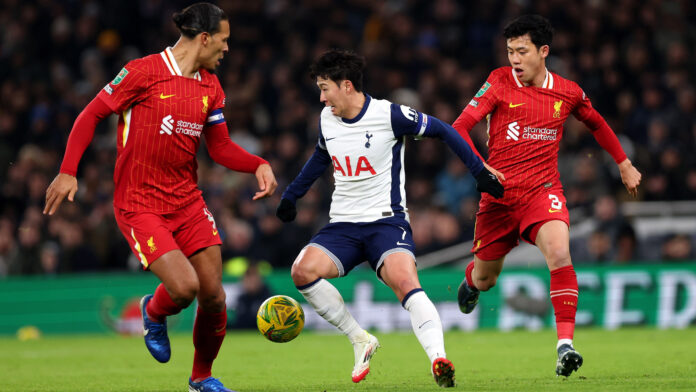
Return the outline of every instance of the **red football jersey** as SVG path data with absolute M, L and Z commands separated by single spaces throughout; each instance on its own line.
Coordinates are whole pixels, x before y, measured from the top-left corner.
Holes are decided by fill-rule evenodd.
M 590 101 L 576 83 L 548 71 L 542 87 L 524 86 L 517 78 L 510 66 L 496 69 L 489 76 L 487 80 L 464 110 L 478 122 L 489 114 L 488 122 L 488 141 L 489 155 L 487 163 L 504 174 L 506 178 L 504 199 L 495 201 L 508 204 L 532 192 L 540 186 L 547 184 L 556 184 L 560 183 L 557 165 L 559 143 L 563 133 L 563 124 L 571 113 L 581 120 L 586 119 L 593 111 Z M 487 194 L 483 194 L 483 198 L 494 200 Z
M 197 166 L 196 155 L 205 126 L 223 122 L 221 109 L 224 105 L 224 93 L 216 76 L 202 68 L 193 78 L 183 77 L 169 47 L 162 52 L 131 61 L 122 70 L 98 95 L 119 117 L 117 143 L 117 158 L 114 174 L 115 189 L 114 202 L 116 207 L 130 211 L 148 211 L 163 213 L 174 211 L 200 197 L 201 193 L 197 186 Z

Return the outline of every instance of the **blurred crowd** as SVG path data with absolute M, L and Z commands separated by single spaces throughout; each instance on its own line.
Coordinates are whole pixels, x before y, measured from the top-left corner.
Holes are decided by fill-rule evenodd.
M 230 50 L 217 72 L 227 97 L 225 116 L 233 141 L 270 161 L 280 184 L 277 196 L 257 203 L 250 200 L 257 186 L 254 176 L 230 172 L 210 160 L 203 146 L 199 155 L 199 185 L 223 235 L 223 259 L 242 257 L 267 261 L 275 267 L 289 267 L 298 252 L 317 229 L 326 223 L 332 187 L 330 170 L 299 203 L 296 222 L 284 226 L 273 214 L 283 188 L 296 176 L 316 144 L 318 115 L 322 107 L 315 84 L 307 75 L 310 62 L 329 47 L 351 48 L 366 57 L 365 91 L 373 96 L 408 105 L 452 123 L 494 67 L 508 65 L 501 27 L 520 13 L 539 13 L 550 19 L 556 31 L 547 65 L 551 70 L 578 82 L 618 135 L 626 152 L 644 176 L 638 200 L 696 200 L 696 56 L 696 5 L 687 0 L 554 1 L 356 0 L 226 0 L 215 2 L 230 15 Z M 179 38 L 170 15 L 191 2 L 152 0 L 130 1 L 114 0 L 4 0 L 0 6 L 0 275 L 139 269 L 115 224 L 112 204 L 116 117 L 103 121 L 80 164 L 78 192 L 75 203 L 65 202 L 55 217 L 43 217 L 44 191 L 59 169 L 71 125 L 81 110 L 128 60 L 164 50 Z M 665 238 L 656 255 L 642 253 L 630 221 L 620 216 L 617 204 L 628 198 L 611 157 L 601 151 L 588 130 L 572 117 L 566 124 L 559 162 L 571 216 L 595 216 L 604 223 L 574 251 L 576 260 L 625 261 L 647 258 L 693 258 L 692 237 L 680 235 Z M 472 238 L 478 199 L 474 181 L 463 164 L 438 140 L 408 141 L 406 155 L 408 201 L 418 255 Z M 481 151 L 486 152 L 484 122 L 471 134 Z

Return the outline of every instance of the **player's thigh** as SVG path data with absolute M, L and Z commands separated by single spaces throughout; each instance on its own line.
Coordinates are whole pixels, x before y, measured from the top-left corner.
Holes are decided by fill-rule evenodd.
M 519 231 L 520 225 L 519 216 L 514 212 L 515 206 L 508 206 L 495 203 L 482 203 L 476 217 L 475 229 L 473 246 L 471 251 L 482 260 L 496 260 L 504 258 L 510 251 L 519 244 Z
M 546 260 L 548 266 L 551 271 L 566 266 L 571 265 L 571 261 L 569 249 L 569 229 L 566 222 L 559 220 L 552 220 L 542 223 L 536 238 L 536 246 L 540 249 Z
M 176 304 L 182 306 L 188 306 L 195 298 L 199 291 L 200 285 L 196 271 L 189 261 L 179 249 L 175 249 L 162 255 L 150 265 L 150 269 L 160 280 Z
M 357 224 L 347 222 L 329 223 L 316 234 L 312 238 L 308 244 L 298 256 L 293 264 L 291 273 L 296 284 L 300 281 L 319 278 L 331 278 L 344 276 L 365 260 L 361 235 Z
M 415 266 L 415 258 L 414 254 L 415 248 L 412 235 L 412 230 L 408 221 L 399 217 L 389 217 L 374 222 L 361 224 L 360 229 L 367 260 L 373 269 L 377 272 L 377 276 L 381 279 L 380 272 L 386 259 L 393 254 L 399 253 L 407 256 L 407 260 Z M 401 255 L 396 256 L 401 261 Z
M 378 270 L 378 274 L 383 281 L 394 291 L 399 301 L 402 301 L 407 294 L 413 290 L 421 287 L 418 279 L 415 261 L 411 253 L 401 252 L 394 252 L 385 257 L 380 269 Z
M 189 259 L 195 271 L 200 283 L 200 287 L 198 295 L 199 305 L 207 312 L 218 312 L 224 310 L 225 300 L 225 293 L 222 284 L 222 263 L 220 246 L 216 245 L 202 249 L 190 256 Z
M 163 215 L 145 212 L 132 212 L 114 208 L 115 219 L 122 234 L 128 243 L 133 253 L 140 261 L 144 269 L 151 269 L 152 264 L 163 255 L 174 250 L 180 250 L 168 225 L 167 220 Z
M 169 228 L 172 230 L 175 241 L 184 254 L 188 257 L 204 249 L 214 246 L 222 244 L 213 215 L 211 214 L 202 198 L 199 198 L 187 206 L 173 213 L 167 215 L 169 222 Z
M 565 196 L 561 187 L 557 186 L 552 188 L 544 190 L 535 194 L 522 203 L 518 211 L 520 215 L 520 224 L 521 236 L 523 240 L 531 244 L 536 245 L 536 239 L 540 229 L 546 222 L 553 221 L 559 221 L 564 222 L 566 226 L 569 224 L 569 213 L 567 209 Z M 568 231 L 566 227 L 565 231 Z
M 315 243 L 311 243 L 303 248 L 294 261 L 291 270 L 291 276 L 296 286 L 300 286 L 312 283 L 315 280 L 321 278 L 329 279 L 341 276 L 338 266 L 340 262 L 334 255 L 323 246 L 319 246 Z

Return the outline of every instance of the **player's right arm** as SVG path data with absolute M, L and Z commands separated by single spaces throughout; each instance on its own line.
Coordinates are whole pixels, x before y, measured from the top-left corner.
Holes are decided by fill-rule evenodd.
M 78 187 L 76 177 L 77 170 L 80 159 L 93 138 L 96 127 L 99 122 L 113 113 L 120 113 L 135 102 L 145 89 L 147 84 L 147 77 L 137 69 L 137 63 L 139 59 L 128 63 L 114 79 L 102 89 L 98 95 L 89 103 L 76 119 L 69 136 L 65 154 L 59 173 L 49 186 L 46 192 L 46 202 L 43 214 L 53 215 L 65 198 L 72 202 Z
M 281 201 L 277 209 L 276 214 L 283 222 L 289 222 L 295 219 L 296 213 L 296 201 L 300 198 L 304 196 L 314 182 L 321 176 L 332 161 L 326 148 L 326 144 L 323 136 L 320 130 L 319 140 L 312 155 L 303 167 L 301 171 L 298 175 L 288 186 L 282 194 Z
M 112 110 L 107 106 L 105 102 L 97 96 L 89 103 L 76 119 L 68 139 L 65 155 L 58 175 L 54 179 L 46 191 L 46 202 L 43 214 L 53 215 L 67 195 L 69 201 L 74 201 L 74 196 L 78 188 L 76 176 L 78 164 L 85 150 L 93 138 L 94 132 L 97 125 L 101 120 L 112 114 Z
M 491 73 L 485 82 L 452 125 L 462 138 L 468 143 L 472 150 L 481 160 L 486 168 L 497 177 L 501 183 L 505 180 L 505 176 L 500 172 L 488 165 L 480 153 L 476 148 L 470 136 L 473 127 L 485 117 L 494 111 L 498 103 L 498 91 L 502 85 L 495 73 L 500 72 L 496 70 Z

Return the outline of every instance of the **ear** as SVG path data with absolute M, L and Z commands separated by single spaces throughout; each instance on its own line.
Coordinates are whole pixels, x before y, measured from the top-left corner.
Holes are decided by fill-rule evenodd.
M 343 88 L 346 92 L 347 93 L 355 90 L 353 85 L 351 81 L 346 79 L 342 82 L 342 86 Z
M 211 38 L 210 34 L 207 32 L 204 32 L 200 33 L 200 41 L 203 46 L 207 46 Z
M 539 50 L 541 57 L 545 59 L 549 54 L 550 53 L 550 49 L 549 45 L 543 45 Z

